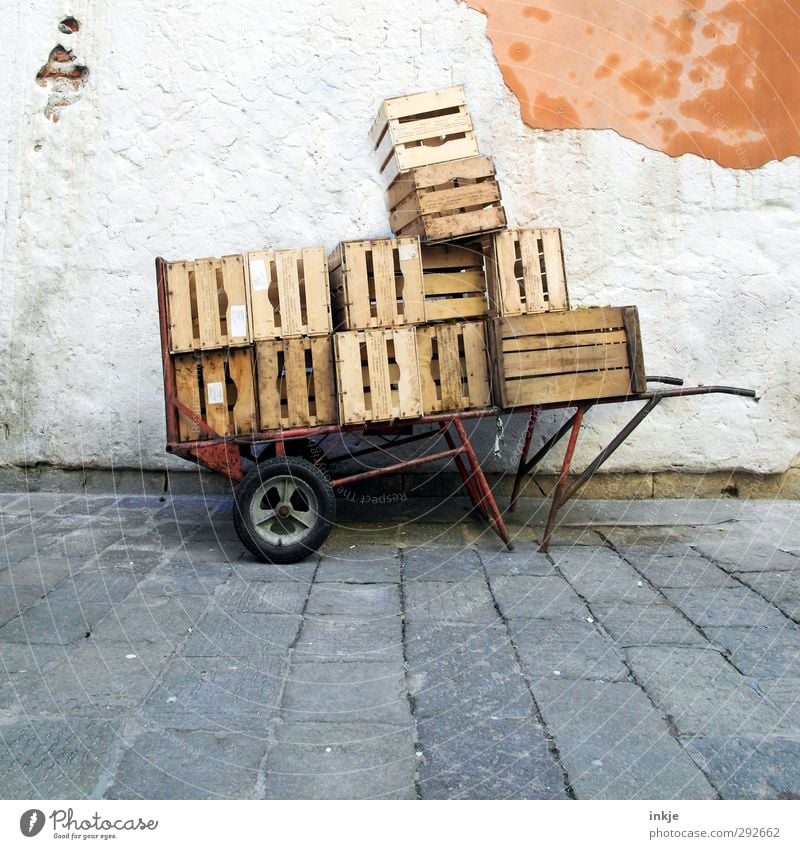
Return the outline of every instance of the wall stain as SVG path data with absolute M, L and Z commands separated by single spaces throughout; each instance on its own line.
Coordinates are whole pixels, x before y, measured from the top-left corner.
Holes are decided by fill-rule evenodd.
M 732 168 L 756 168 L 768 162 L 800 154 L 800 64 L 795 61 L 796 45 L 800 43 L 800 0 L 630 0 L 598 4 L 595 0 L 541 0 L 535 5 L 509 3 L 504 0 L 467 0 L 467 5 L 487 15 L 487 27 L 505 81 L 520 101 L 523 120 L 531 126 L 544 129 L 613 129 L 631 139 L 672 156 L 693 153 Z
M 36 74 L 36 81 L 38 85 L 49 88 L 49 95 L 44 115 L 55 123 L 59 121 L 62 109 L 77 102 L 80 98 L 89 73 L 88 67 L 77 63 L 75 55 L 72 50 L 59 43 L 51 50 L 47 61 Z M 80 23 L 75 19 L 70 17 L 62 20 L 58 26 L 59 30 L 67 35 L 80 31 Z

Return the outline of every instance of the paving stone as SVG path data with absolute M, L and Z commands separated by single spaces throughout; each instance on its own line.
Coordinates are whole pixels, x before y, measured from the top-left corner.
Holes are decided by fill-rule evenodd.
M 90 559 L 91 568 L 104 569 L 110 569 L 117 568 L 126 569 L 139 576 L 147 575 L 165 562 L 166 556 L 163 551 L 128 547 L 109 547 Z
M 450 583 L 430 581 L 404 582 L 403 588 L 404 600 L 404 613 L 407 621 L 414 622 L 431 621 L 444 624 L 458 622 L 492 624 L 498 623 L 499 619 L 491 594 L 485 581 L 466 581 L 459 583 Z
M 414 581 L 461 582 L 466 581 L 483 580 L 483 574 L 474 550 L 463 546 L 444 546 L 439 548 L 407 550 L 403 552 L 403 580 L 410 582 Z
M 244 582 L 233 579 L 218 590 L 214 602 L 215 607 L 221 610 L 244 613 L 300 614 L 303 612 L 309 592 L 310 584 L 295 581 L 291 582 Z
M 314 578 L 318 566 L 319 556 L 315 554 L 314 557 L 294 564 L 271 564 L 256 562 L 237 561 L 227 564 L 235 580 L 249 582 L 291 582 L 310 583 Z
M 800 572 L 781 572 L 765 573 L 735 573 L 737 577 L 777 607 L 787 616 L 795 622 L 800 623 Z
M 169 664 L 161 681 L 152 691 L 140 715 L 148 726 L 160 726 L 168 728 L 203 729 L 218 731 L 242 731 L 260 738 L 266 735 L 269 720 L 277 711 L 286 675 L 287 662 L 283 657 L 265 656 L 254 666 L 245 661 L 219 657 L 209 658 L 176 658 Z
M 67 578 L 55 586 L 48 595 L 48 601 L 53 605 L 60 604 L 108 603 L 114 604 L 122 601 L 136 587 L 137 579 L 133 574 L 119 571 L 115 572 L 85 569 L 80 572 Z
M 68 576 L 75 574 L 80 570 L 82 563 L 77 563 L 64 558 L 54 557 L 43 557 L 36 555 L 11 564 L 5 569 L 0 571 L 0 586 L 4 587 L 31 588 L 37 589 L 43 595 Z
M 638 556 L 631 558 L 634 565 L 646 578 L 649 582 L 658 588 L 732 587 L 739 584 L 728 574 L 703 557 L 691 553 L 681 557 L 656 555 L 650 556 Z
M 796 726 L 800 724 L 796 718 L 800 713 L 800 678 L 796 666 L 792 675 L 788 675 L 775 679 L 758 679 L 758 685 L 767 697 L 786 718 Z
M 480 557 L 486 573 L 490 578 L 526 575 L 531 576 L 556 576 L 555 568 L 547 555 L 538 552 L 538 545 L 531 543 L 515 543 L 515 549 L 512 553 L 506 550 L 491 552 L 484 551 L 482 546 L 479 546 Z
M 246 559 L 256 563 L 256 558 L 248 554 L 244 545 L 237 540 L 231 540 L 207 541 L 195 538 L 181 542 L 177 549 L 177 556 L 192 562 L 234 563 L 242 559 Z
M 366 722 L 350 723 L 328 722 L 291 722 L 279 724 L 275 734 L 276 740 L 267 757 L 264 799 L 412 799 L 416 797 L 414 779 L 418 761 L 411 728 Z
M 546 724 L 552 734 L 570 783 L 578 799 L 715 799 L 714 790 L 673 737 L 668 726 L 638 686 L 628 682 L 569 681 L 541 680 L 535 686 L 534 693 Z
M 431 623 L 410 623 L 406 632 L 406 650 L 409 684 L 415 705 L 415 713 L 419 718 L 445 715 L 467 717 L 489 716 L 524 719 L 532 716 L 533 706 L 529 690 L 515 658 L 506 630 L 503 626 L 463 625 L 442 625 Z
M 288 722 L 367 722 L 386 723 L 407 726 L 411 718 L 403 670 L 398 664 L 370 662 L 336 663 L 304 663 L 294 666 L 287 681 L 281 708 L 281 717 Z
M 550 542 L 551 552 L 555 554 L 561 549 L 585 546 L 599 547 L 604 545 L 604 540 L 595 530 L 587 527 L 568 527 L 560 526 Z M 540 544 L 544 535 L 544 526 L 542 525 L 536 530 L 535 541 Z
M 400 590 L 398 586 L 389 584 L 371 584 L 367 585 L 326 583 L 313 585 L 309 597 L 306 612 L 309 617 L 334 615 L 352 619 L 373 619 L 398 615 L 401 611 Z
M 601 526 L 595 525 L 595 529 L 619 551 L 625 546 L 635 546 L 658 547 L 665 549 L 669 547 L 687 547 L 697 536 L 697 526 L 629 526 L 624 525 L 616 526 Z
M 717 652 L 712 650 L 681 647 L 633 647 L 626 650 L 626 656 L 636 678 L 663 712 L 669 716 L 679 734 L 684 736 L 747 735 L 751 733 L 775 734 L 790 727 L 783 717 L 752 689 L 744 678 Z
M 368 564 L 375 563 L 392 565 L 399 562 L 400 556 L 400 551 L 397 546 L 373 544 L 367 545 L 361 544 L 359 535 L 351 535 L 335 530 L 322 546 L 321 551 L 323 562 L 336 562 L 341 560 L 349 564 Z
M 595 602 L 626 601 L 637 603 L 646 603 L 657 599 L 656 593 L 642 580 L 640 575 L 617 554 L 607 549 L 594 549 L 585 553 L 572 551 L 553 555 L 557 566 L 575 590 L 591 604 Z
M 773 544 L 754 544 L 752 538 L 745 540 L 732 539 L 730 537 L 723 539 L 698 539 L 694 545 L 701 553 L 730 572 L 792 571 L 800 569 L 800 558 L 781 550 Z
M 213 607 L 194 627 L 191 633 L 179 649 L 180 655 L 191 657 L 249 658 L 254 662 L 266 655 L 285 655 L 299 633 L 302 618 L 297 615 L 230 612 Z
M 724 587 L 680 589 L 665 588 L 664 594 L 694 622 L 701 627 L 749 626 L 754 627 L 783 627 L 787 621 L 776 608 L 745 587 Z
M 51 603 L 45 598 L 22 611 L 20 615 L 6 623 L 0 630 L 0 642 L 23 642 L 65 645 L 84 638 L 94 630 L 112 608 L 112 603 Z
M 512 639 L 521 660 L 525 673 L 530 681 L 543 677 L 553 677 L 565 679 L 587 679 L 624 680 L 628 674 L 627 668 L 614 649 L 593 624 L 583 621 L 560 622 L 555 620 L 532 621 L 512 620 Z
M 113 496 L 99 497 L 100 496 L 87 497 L 83 496 L 69 501 L 68 503 L 54 510 L 52 514 L 56 516 L 69 515 L 76 515 L 93 517 L 99 514 L 107 508 L 115 505 L 117 498 Z
M 130 748 L 126 749 L 115 772 L 114 782 L 102 796 L 107 799 L 251 799 L 256 785 L 259 767 L 267 746 L 266 733 L 261 739 L 256 735 L 225 731 L 215 732 L 199 730 L 189 731 L 169 729 L 140 734 Z
M 627 602 L 611 603 L 596 602 L 592 606 L 592 611 L 601 625 L 620 646 L 682 645 L 687 646 L 708 647 L 708 642 L 692 623 L 688 620 L 666 600 L 659 600 L 654 603 L 645 605 L 632 604 Z
M 492 717 L 465 719 L 461 717 L 440 717 L 420 720 L 419 725 L 419 743 L 423 756 L 419 779 L 420 796 L 425 799 L 567 799 L 562 775 L 549 751 L 541 726 L 530 719 L 517 720 Z
M 689 753 L 709 776 L 723 799 L 736 799 L 797 800 L 800 796 L 800 742 L 796 739 L 777 738 L 765 739 L 761 736 L 750 738 L 736 736 L 685 740 L 684 745 Z
M 446 525 L 434 522 L 424 522 L 417 518 L 397 525 L 394 542 L 405 549 L 423 547 L 429 547 L 456 546 L 465 544 L 461 524 L 457 522 L 451 525 Z
M 48 714 L 67 718 L 86 717 L 105 718 L 118 716 L 120 711 L 130 710 L 142 704 L 167 662 L 170 648 L 146 644 L 110 643 L 96 644 L 87 639 L 77 644 L 63 647 L 47 645 L 38 646 L 25 665 L 17 663 L 17 668 L 0 687 L 0 715 L 10 716 Z
M 305 620 L 300 637 L 294 649 L 293 659 L 294 663 L 341 661 L 375 661 L 403 663 L 402 623 L 399 615 L 359 621 L 338 617 L 317 616 Z
M 0 585 L 0 626 L 1 626 L 18 616 L 20 612 L 30 607 L 40 600 L 45 592 L 43 588 L 24 586 L 6 586 Z
M 78 500 L 78 496 L 74 493 L 64 492 L 32 492 L 23 494 L 20 498 L 11 502 L 5 509 L 26 515 L 44 515 Z
M 171 596 L 181 594 L 208 596 L 213 596 L 216 588 L 231 576 L 231 568 L 228 564 L 194 563 L 171 561 L 160 566 L 137 585 L 138 593 Z
M 584 619 L 589 616 L 589 611 L 579 597 L 566 581 L 560 577 L 541 577 L 518 576 L 494 578 L 490 580 L 491 587 L 501 612 L 506 619 L 526 618 L 555 619 Z
M 785 628 L 726 627 L 722 628 L 709 627 L 704 630 L 708 638 L 725 650 L 731 661 L 743 675 L 758 678 L 780 678 L 800 669 L 800 631 L 788 622 Z
M 73 532 L 59 538 L 45 553 L 49 555 L 63 557 L 77 564 L 84 563 L 93 558 L 100 557 L 107 548 L 120 541 L 122 534 L 120 527 L 95 528 L 90 526 Z
M 380 560 L 371 563 L 367 561 L 349 561 L 342 559 L 333 559 L 323 558 L 319 565 L 315 580 L 322 583 L 352 583 L 361 584 L 384 583 L 400 583 L 400 561 L 397 557 L 392 560 Z
M 119 744 L 120 726 L 114 722 L 36 719 L 30 721 L 22 720 L 8 724 L 0 723 L 0 776 L 3 799 L 83 799 L 90 798 L 97 783 Z
M 207 597 L 185 595 L 180 597 L 171 598 L 153 595 L 133 595 L 114 607 L 103 620 L 91 630 L 93 638 L 99 640 L 162 643 L 173 648 L 183 641 L 208 607 L 209 601 Z

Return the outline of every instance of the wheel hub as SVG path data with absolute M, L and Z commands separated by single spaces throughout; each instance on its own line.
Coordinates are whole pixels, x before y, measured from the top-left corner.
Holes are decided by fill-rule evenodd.
M 277 509 L 277 515 L 281 518 L 287 518 L 291 514 L 292 510 L 290 505 L 285 504 L 280 504 Z

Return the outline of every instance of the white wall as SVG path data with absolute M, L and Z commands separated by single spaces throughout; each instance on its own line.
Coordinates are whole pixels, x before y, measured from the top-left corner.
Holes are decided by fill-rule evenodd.
M 389 234 L 383 188 L 366 134 L 382 98 L 464 82 L 482 153 L 494 156 L 510 221 L 520 225 L 561 225 L 573 304 L 639 305 L 647 370 L 703 383 L 726 382 L 758 389 L 760 404 L 721 396 L 663 404 L 607 466 L 612 470 L 727 469 L 779 472 L 799 463 L 797 323 L 800 162 L 795 158 L 750 172 L 727 170 L 691 155 L 674 160 L 607 131 L 536 131 L 521 124 L 517 101 L 503 85 L 481 15 L 453 0 L 241 1 L 234 4 L 113 0 L 10 0 L 2 84 L 7 118 L 2 127 L 0 200 L 5 210 L 2 262 L 0 465 L 46 463 L 74 466 L 165 467 L 163 409 L 153 259 L 216 255 L 267 246 L 298 246 Z M 34 77 L 58 41 L 71 48 L 90 73 L 81 101 L 64 109 L 58 124 L 43 117 L 47 94 Z M 607 408 L 593 411 L 578 459 L 607 441 L 614 423 L 632 411 Z M 68 13 L 79 19 L 82 30 L 72 37 L 58 33 L 57 24 Z M 520 432 L 521 421 L 509 433 L 510 444 Z

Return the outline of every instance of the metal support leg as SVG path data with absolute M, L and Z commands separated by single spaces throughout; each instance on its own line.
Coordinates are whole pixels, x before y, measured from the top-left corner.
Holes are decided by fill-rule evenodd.
M 524 468 L 527 460 L 532 438 L 538 419 L 540 409 L 537 407 L 531 412 L 526 429 L 525 437 L 516 475 L 510 499 L 509 511 L 513 512 L 515 507 L 524 474 Z
M 470 442 L 460 418 L 455 418 L 453 423 L 468 459 L 476 486 L 480 496 L 480 503 L 485 510 L 490 524 L 509 550 L 513 550 L 513 545 L 493 495 Z
M 474 507 L 478 509 L 487 521 L 489 517 L 483 504 L 474 480 L 470 474 L 460 454 L 454 454 L 454 460 L 465 488 Z M 456 450 L 456 445 L 448 429 L 444 433 L 445 439 L 450 449 Z
M 551 506 L 546 524 L 545 533 L 540 548 L 540 552 L 547 552 L 558 511 L 564 502 L 563 496 L 582 421 L 586 409 L 586 405 L 580 405 L 577 410 L 572 420 L 572 428 L 560 475 L 557 481 L 552 498 Z

